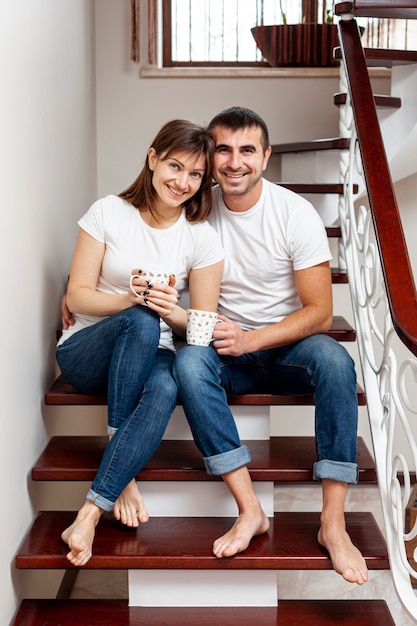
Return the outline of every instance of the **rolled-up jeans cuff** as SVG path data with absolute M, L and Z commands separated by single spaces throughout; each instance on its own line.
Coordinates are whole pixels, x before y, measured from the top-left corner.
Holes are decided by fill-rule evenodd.
M 337 461 L 324 459 L 315 463 L 313 469 L 313 479 L 316 480 L 329 479 L 344 483 L 357 484 L 358 482 L 358 465 L 355 463 Z
M 222 475 L 237 469 L 248 464 L 251 460 L 250 450 L 245 446 L 240 446 L 240 447 L 227 452 L 208 457 L 204 457 L 204 463 L 208 474 L 213 475 Z
M 117 432 L 118 428 L 108 425 L 107 428 L 107 434 L 111 436 L 115 436 L 113 435 Z
M 94 504 L 101 509 L 107 512 L 111 511 L 113 509 L 114 503 L 101 496 L 95 492 L 91 488 L 87 494 L 86 499 Z

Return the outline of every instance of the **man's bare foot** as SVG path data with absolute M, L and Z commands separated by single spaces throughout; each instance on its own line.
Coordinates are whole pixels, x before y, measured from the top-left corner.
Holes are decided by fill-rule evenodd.
M 318 534 L 318 542 L 328 551 L 335 571 L 343 576 L 343 578 L 349 582 L 361 585 L 368 581 L 368 572 L 365 560 L 360 552 L 352 542 L 348 534 L 344 528 L 332 528 L 325 530 L 322 524 Z
M 264 533 L 268 531 L 270 526 L 269 520 L 261 508 L 256 513 L 241 513 L 234 524 L 231 529 L 222 536 L 215 540 L 213 544 L 213 553 L 218 558 L 229 557 L 245 550 L 253 537 Z
M 149 521 L 149 516 L 146 510 L 143 500 L 137 487 L 136 480 L 134 478 L 124 489 L 114 504 L 114 517 L 129 527 L 138 527 L 140 523 L 145 523 Z
M 64 542 L 69 546 L 70 550 L 67 555 L 67 559 L 75 566 L 83 566 L 88 562 L 92 555 L 92 548 L 95 535 L 95 529 L 103 511 L 93 503 L 86 501 L 80 510 L 74 522 L 66 529 L 62 532 L 61 537 Z

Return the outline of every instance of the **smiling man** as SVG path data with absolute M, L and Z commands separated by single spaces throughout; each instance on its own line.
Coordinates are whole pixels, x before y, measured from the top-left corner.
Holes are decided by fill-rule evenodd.
M 208 219 L 220 235 L 225 253 L 225 263 L 219 303 L 221 324 L 216 325 L 212 347 L 185 346 L 178 354 L 174 366 L 174 374 L 195 441 L 203 455 L 208 473 L 221 476 L 235 498 L 238 508 L 238 517 L 231 530 L 214 541 L 213 552 L 218 558 L 229 557 L 246 549 L 253 537 L 269 530 L 269 522 L 254 492 L 247 465 L 250 461 L 250 451 L 240 441 L 234 420 L 227 403 L 227 394 L 266 392 L 315 396 L 317 460 L 313 469 L 314 478 L 322 483 L 323 505 L 317 541 L 328 550 L 334 569 L 348 581 L 361 584 L 367 581 L 367 568 L 362 555 L 352 543 L 345 526 L 344 505 L 348 483 L 356 483 L 358 478 L 356 459 L 357 422 L 356 376 L 352 359 L 343 347 L 325 334 L 332 322 L 332 292 L 329 262 L 331 256 L 324 226 L 312 205 L 301 197 L 262 178 L 271 152 L 266 124 L 254 111 L 240 107 L 233 107 L 218 114 L 209 125 L 215 140 L 214 176 L 218 184 L 213 191 L 213 210 Z

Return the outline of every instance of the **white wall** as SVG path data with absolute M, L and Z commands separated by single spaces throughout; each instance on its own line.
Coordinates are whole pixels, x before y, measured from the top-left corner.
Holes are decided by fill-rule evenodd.
M 76 233 L 75 220 L 95 195 L 95 106 L 93 60 L 93 4 L 84 0 L 33 0 L 24 3 L 0 0 L 0 40 L 1 112 L 0 153 L 1 175 L 0 282 L 2 290 L 1 317 L 0 397 L 1 402 L 0 472 L 2 512 L 0 519 L 0 624 L 8 624 L 16 609 L 18 597 L 25 594 L 30 579 L 41 579 L 42 575 L 14 570 L 14 557 L 18 546 L 34 515 L 36 505 L 30 496 L 30 469 L 46 441 L 42 411 L 42 398 L 46 385 L 50 382 L 54 365 L 54 333 L 59 317 L 59 305 Z M 53 572 L 49 574 L 52 588 L 59 577 Z

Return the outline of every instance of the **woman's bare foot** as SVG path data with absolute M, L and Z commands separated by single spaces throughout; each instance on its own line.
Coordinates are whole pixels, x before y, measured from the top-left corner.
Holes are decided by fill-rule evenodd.
M 80 510 L 74 522 L 66 529 L 62 532 L 61 537 L 64 542 L 69 546 L 70 550 L 67 555 L 67 559 L 75 566 L 83 566 L 88 562 L 92 555 L 92 548 L 95 535 L 95 529 L 102 514 L 103 510 L 87 500 Z
M 325 529 L 323 523 L 318 533 L 318 541 L 329 553 L 334 570 L 343 576 L 343 578 L 349 582 L 361 585 L 368 581 L 368 572 L 365 560 L 360 552 L 352 542 L 345 528 L 334 528 Z
M 240 513 L 236 521 L 230 530 L 213 542 L 213 553 L 218 558 L 229 557 L 245 550 L 253 537 L 269 531 L 270 523 L 268 518 L 260 507 L 258 512 Z
M 145 523 L 149 521 L 149 516 L 146 510 L 143 500 L 137 487 L 136 480 L 134 478 L 124 489 L 114 504 L 114 517 L 129 527 L 138 527 L 140 523 Z

